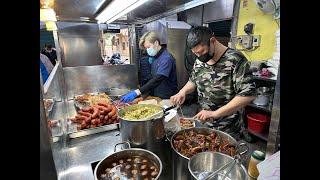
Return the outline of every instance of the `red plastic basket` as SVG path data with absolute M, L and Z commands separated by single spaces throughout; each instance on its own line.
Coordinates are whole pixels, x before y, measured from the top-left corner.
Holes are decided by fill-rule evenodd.
M 257 133 L 264 133 L 268 129 L 270 121 L 270 119 L 267 115 L 256 113 L 248 113 L 247 116 L 248 122 L 248 126 L 249 130 L 250 130 Z

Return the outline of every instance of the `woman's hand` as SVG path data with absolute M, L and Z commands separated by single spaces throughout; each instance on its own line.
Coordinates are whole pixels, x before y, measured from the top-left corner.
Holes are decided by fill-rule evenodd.
M 204 122 L 211 118 L 216 119 L 215 111 L 213 111 L 201 110 L 198 114 L 193 117 L 195 119 L 197 119 L 203 122 Z

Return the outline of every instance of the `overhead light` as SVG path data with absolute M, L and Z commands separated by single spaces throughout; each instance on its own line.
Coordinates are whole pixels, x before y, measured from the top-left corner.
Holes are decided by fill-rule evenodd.
M 45 22 L 46 26 L 46 30 L 49 31 L 56 31 L 57 29 L 56 23 L 52 21 L 47 21 Z
M 125 0 L 127 1 L 120 0 L 114 0 L 95 18 L 98 22 L 99 23 L 104 23 L 106 22 L 108 24 L 114 21 L 138 7 L 150 0 Z
M 53 9 L 47 8 L 45 9 L 40 9 L 40 21 L 57 21 L 56 15 Z
M 80 17 L 80 19 L 91 19 L 88 17 Z
M 54 6 L 54 0 L 40 0 L 40 8 L 53 8 Z

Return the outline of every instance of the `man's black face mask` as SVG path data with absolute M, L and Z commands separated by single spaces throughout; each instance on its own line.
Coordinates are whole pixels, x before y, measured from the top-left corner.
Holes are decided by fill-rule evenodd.
M 199 60 L 204 63 L 208 62 L 209 60 L 213 58 L 214 54 L 213 52 L 212 56 L 209 52 L 210 52 L 210 41 L 209 39 L 207 46 L 208 44 L 209 49 L 207 53 L 198 57 Z

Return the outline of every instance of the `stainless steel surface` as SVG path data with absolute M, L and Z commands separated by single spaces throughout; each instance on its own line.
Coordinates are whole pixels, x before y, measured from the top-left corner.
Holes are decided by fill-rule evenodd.
M 203 22 L 206 23 L 207 23 L 224 20 L 229 19 L 231 19 L 233 16 L 233 12 L 234 4 L 235 0 L 216 0 L 215 2 L 209 3 L 204 6 Z
M 129 23 L 144 24 L 160 19 L 165 17 L 170 16 L 189 9 L 205 4 L 210 2 L 214 2 L 216 0 L 195 0 L 189 1 L 191 0 L 185 1 L 169 1 L 167 0 L 166 3 L 162 3 L 165 1 L 152 1 L 152 3 L 146 3 L 146 5 L 136 8 L 133 12 L 128 15 Z
M 216 178 L 211 177 L 210 179 L 220 179 L 224 178 L 224 175 L 226 175 L 226 179 L 235 180 L 242 179 L 240 180 L 245 180 L 249 179 L 249 177 L 247 173 L 247 171 L 244 166 L 235 159 L 231 157 L 221 153 L 215 152 L 202 152 L 192 157 L 188 163 L 188 168 L 193 177 L 191 178 L 194 179 L 201 179 L 203 178 L 199 178 L 199 175 L 207 174 L 211 172 L 215 172 L 222 168 L 224 164 L 225 165 L 223 170 L 219 173 L 217 174 Z
M 55 4 L 54 9 L 58 17 L 57 19 L 61 21 L 68 20 L 80 21 L 82 19 L 79 17 L 88 17 L 90 21 L 91 20 L 96 20 L 94 19 L 96 12 L 101 8 L 99 8 L 104 2 L 108 3 L 112 1 L 110 0 L 67 0 L 69 1 L 61 0 L 55 0 Z
M 270 96 L 272 95 L 258 95 L 253 102 L 253 104 L 260 106 L 266 106 L 268 105 L 270 101 Z
M 235 37 L 237 36 L 238 20 L 240 5 L 240 1 L 236 1 L 234 2 L 233 15 L 231 29 L 231 37 Z M 232 43 L 231 44 L 231 48 L 235 49 L 236 47 L 235 48 L 236 41 L 235 43 L 236 39 L 237 38 L 232 38 L 230 39 Z
M 62 54 L 61 58 L 63 67 L 86 66 L 98 65 L 102 64 L 102 61 L 100 53 L 100 48 L 98 43 L 99 37 L 99 29 L 98 24 L 90 23 L 81 23 L 61 22 L 57 22 L 59 41 L 61 49 Z
M 165 136 L 164 125 L 164 119 L 163 112 L 159 116 L 154 118 L 150 120 L 142 121 L 141 120 L 137 121 L 133 121 L 124 119 L 123 117 L 125 113 L 126 112 L 136 108 L 147 106 L 158 107 L 160 112 L 163 110 L 160 106 L 150 105 L 139 104 L 137 105 L 128 106 L 124 108 L 119 110 L 120 125 L 120 129 L 121 135 L 123 141 L 129 141 L 132 147 L 144 148 L 152 151 L 153 150 L 158 148 L 162 141 Z
M 62 101 L 62 95 L 61 84 L 63 80 L 62 75 L 62 67 L 60 63 L 57 63 L 56 66 L 56 71 L 52 71 L 50 75 L 51 76 L 53 76 L 51 81 L 50 84 L 46 84 L 47 91 L 44 94 L 44 98 L 47 99 L 51 99 L 53 98 L 57 100 L 58 101 Z
M 88 92 L 95 92 L 102 88 L 111 88 L 115 87 L 120 88 L 136 89 L 138 84 L 137 77 L 137 71 L 135 65 L 124 65 L 110 66 L 100 65 L 98 66 L 89 66 L 71 67 L 67 67 L 63 68 L 66 83 L 67 99 L 73 99 L 74 95 L 81 94 Z
M 203 9 L 204 9 L 203 7 L 204 5 L 200 6 L 199 6 L 185 11 L 186 18 L 186 22 L 189 24 L 200 26 L 202 26 L 203 22 Z
M 171 152 L 169 143 L 166 139 L 164 127 L 164 117 L 163 115 L 157 118 L 151 120 L 143 121 L 129 121 L 122 118 L 124 111 L 128 108 L 133 108 L 132 107 L 127 107 L 123 109 L 119 110 L 120 123 L 120 127 L 121 137 L 122 141 L 129 141 L 132 147 L 141 148 L 149 150 L 158 155 L 161 160 L 163 164 L 164 170 L 162 174 L 160 179 L 171 179 L 172 175 L 171 169 Z
M 273 154 L 277 149 L 278 143 L 280 143 L 281 142 L 277 142 L 278 136 L 280 129 L 280 66 L 279 66 L 277 78 L 274 95 L 272 111 L 270 124 L 269 131 L 268 141 L 267 145 L 266 156 L 267 157 Z
M 187 29 L 168 29 L 167 36 L 168 42 L 167 47 L 169 52 L 172 54 L 176 61 L 176 68 L 177 76 L 178 90 L 179 90 L 187 83 L 188 79 L 188 75 L 187 70 L 186 70 L 184 61 L 185 57 L 185 44 L 186 38 L 188 31 Z
M 69 119 L 75 116 L 77 112 L 75 107 L 74 104 L 74 100 L 68 100 L 66 104 L 68 115 L 67 113 L 66 118 L 67 120 L 65 121 L 66 127 L 66 133 L 67 137 L 72 139 L 90 135 L 93 135 L 98 133 L 102 133 L 107 131 L 111 131 L 117 129 L 118 129 L 119 124 L 114 124 L 106 125 L 94 128 L 86 129 L 78 131 L 77 130 L 77 124 L 70 121 Z
M 264 95 L 265 94 L 269 94 L 270 90 L 272 90 L 268 87 L 258 87 L 260 88 L 256 88 L 258 89 L 256 90 L 258 94 Z
M 121 142 L 120 137 L 121 136 L 117 136 L 120 132 L 115 130 L 90 136 L 74 139 L 66 142 L 66 146 L 62 147 L 57 143 L 54 144 L 54 153 L 55 161 L 57 165 L 58 169 L 57 170 L 59 174 L 59 180 L 94 180 L 94 173 L 91 166 L 91 163 L 102 160 L 105 157 L 113 153 L 113 148 L 115 144 Z
M 173 141 L 176 136 L 181 134 L 186 131 L 193 130 L 196 132 L 200 133 L 209 133 L 214 132 L 218 133 L 221 138 L 224 139 L 228 140 L 230 143 L 235 145 L 238 146 L 238 144 L 236 140 L 231 136 L 228 134 L 221 131 L 208 128 L 201 127 L 198 127 L 194 128 L 186 129 L 176 132 L 171 138 L 171 146 L 173 150 L 172 158 L 174 159 L 172 160 L 173 166 L 173 178 L 176 180 L 191 180 L 192 178 L 192 176 L 188 170 L 188 164 L 189 158 L 188 158 L 180 153 L 174 148 Z
M 95 128 L 85 129 L 77 131 L 77 125 L 68 120 L 68 137 L 72 139 L 90 135 L 99 133 L 107 131 L 110 131 L 118 129 L 119 124 L 111 124 L 98 127 Z
M 61 120 L 51 120 L 51 121 L 56 123 L 56 125 L 55 125 L 51 128 L 52 136 L 53 137 L 57 137 L 62 136 L 63 132 L 62 129 L 62 125 Z
M 128 89 L 126 89 L 122 88 L 124 89 L 116 88 L 109 88 L 105 89 L 105 90 L 106 91 L 102 90 L 103 91 L 109 96 L 121 96 L 131 91 Z
M 98 176 L 99 178 L 102 173 L 105 173 L 105 169 L 110 166 L 110 164 L 116 160 L 127 158 L 129 157 L 140 156 L 144 157 L 154 162 L 159 170 L 159 174 L 153 179 L 158 180 L 162 172 L 162 163 L 159 157 L 155 154 L 150 151 L 138 148 L 130 148 L 128 149 L 122 150 L 114 153 L 106 157 L 101 161 L 99 162 L 94 171 L 95 179 L 98 180 Z
M 224 165 L 222 167 L 217 170 L 216 170 L 211 174 L 204 179 L 207 180 L 208 180 L 215 177 L 222 171 L 227 168 L 231 165 L 233 166 L 231 167 L 233 167 L 235 160 L 233 160 Z M 190 160 L 188 164 L 189 170 L 193 176 L 194 178 L 194 175 L 192 171 L 190 169 Z M 223 177 L 224 175 L 223 180 L 227 174 L 227 173 L 223 175 Z
M 57 178 L 57 174 L 53 158 L 51 146 L 52 144 L 51 137 L 51 133 L 50 135 L 47 123 L 47 118 L 44 107 L 43 98 L 43 91 L 41 83 L 41 78 L 40 80 L 40 179 L 52 180 L 56 180 Z

